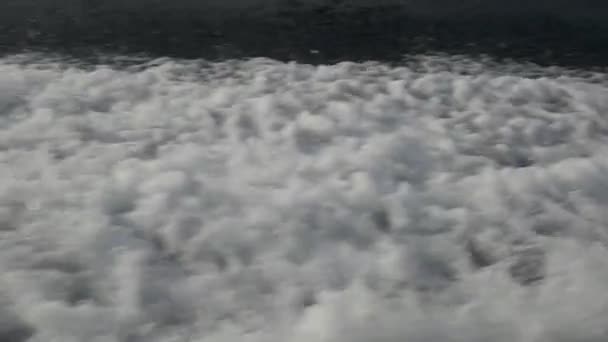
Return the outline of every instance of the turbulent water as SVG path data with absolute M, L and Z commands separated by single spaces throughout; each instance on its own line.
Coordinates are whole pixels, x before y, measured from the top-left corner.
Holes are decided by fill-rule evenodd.
M 603 342 L 608 340 L 608 85 L 600 5 L 578 7 L 567 1 L 521 3 L 521 7 L 488 1 L 482 7 L 469 0 L 450 7 L 447 1 L 384 2 L 371 7 L 365 2 L 215 2 L 93 1 L 21 1 L 3 2 L 0 69 L 0 341 L 13 342 L 275 342 Z M 512 16 L 497 22 L 493 13 L 507 13 Z M 240 12 L 242 27 L 231 26 Z

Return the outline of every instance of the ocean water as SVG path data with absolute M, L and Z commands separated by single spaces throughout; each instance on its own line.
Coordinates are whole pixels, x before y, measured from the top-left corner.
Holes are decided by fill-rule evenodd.
M 404 54 L 445 53 L 475 55 L 489 53 L 500 58 L 515 59 L 549 65 L 558 64 L 574 66 L 605 65 L 608 58 L 608 22 L 608 2 L 597 0 L 384 0 L 379 1 L 363 0 L 179 0 L 171 1 L 149 0 L 62 0 L 5 0 L 0 5 L 0 54 L 14 54 L 24 50 L 68 53 L 82 58 L 100 54 L 137 55 L 215 60 L 260 57 L 314 64 L 372 60 L 388 62 L 400 62 Z
M 250 342 L 603 342 L 608 340 L 608 143 L 608 72 L 606 68 L 604 7 L 601 2 L 545 1 L 511 2 L 485 1 L 335 2 L 239 1 L 106 1 L 3 1 L 0 42 L 0 341 L 13 342 Z

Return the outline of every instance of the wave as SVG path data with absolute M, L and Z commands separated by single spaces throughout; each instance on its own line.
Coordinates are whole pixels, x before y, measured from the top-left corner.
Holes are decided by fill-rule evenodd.
M 489 54 L 501 57 L 531 60 L 543 64 L 604 65 L 608 59 L 608 24 L 602 19 L 608 16 L 608 3 L 593 0 L 511 1 L 386 0 L 374 2 L 367 0 L 342 1 L 338 0 L 244 0 L 208 1 L 180 0 L 171 2 L 150 0 L 111 1 L 73 0 L 58 2 L 49 0 L 10 0 L 0 3 L 0 51 L 6 54 L 26 50 L 47 50 L 89 54 L 95 51 L 175 57 L 221 59 L 264 56 L 281 60 L 294 60 L 311 63 L 324 63 L 345 60 L 371 60 L 390 61 L 399 60 L 405 54 L 442 51 L 450 53 Z
M 505 63 L 499 68 L 472 59 L 423 58 L 413 67 L 391 67 L 381 63 L 341 63 L 324 67 L 257 59 L 214 63 L 165 59 L 123 69 L 101 66 L 83 68 L 52 61 L 23 64 L 0 58 L 0 196 L 0 341 L 224 342 L 431 342 L 593 342 L 608 341 L 608 236 L 605 213 L 608 202 L 608 73 L 569 73 L 562 70 Z

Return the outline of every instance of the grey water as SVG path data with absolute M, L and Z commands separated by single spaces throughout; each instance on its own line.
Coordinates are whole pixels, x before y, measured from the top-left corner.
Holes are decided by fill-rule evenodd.
M 22 52 L 52 52 L 87 58 L 104 54 L 220 60 L 255 57 L 265 57 L 286 61 L 320 64 L 342 61 L 366 61 L 398 62 L 406 55 L 433 53 L 489 55 L 495 58 L 534 62 L 543 65 L 557 65 L 583 67 L 604 66 L 608 63 L 608 26 L 604 18 L 608 17 L 608 2 L 595 0 L 511 1 L 385 0 L 381 1 L 361 0 L 245 0 L 205 1 L 183 0 L 169 1 L 147 0 L 110 1 L 80 0 L 53 1 L 49 0 L 7 0 L 0 3 L 0 53 L 4 55 Z

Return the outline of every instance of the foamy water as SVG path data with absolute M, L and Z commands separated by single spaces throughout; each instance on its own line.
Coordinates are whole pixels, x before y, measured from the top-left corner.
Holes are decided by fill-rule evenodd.
M 0 341 L 70 342 L 151 341 L 461 342 L 599 342 L 608 340 L 608 217 L 605 209 L 608 202 L 608 74 L 516 64 L 500 65 L 454 57 L 425 57 L 400 68 L 376 63 L 345 63 L 315 66 L 262 59 L 208 63 L 166 59 L 128 67 L 84 65 L 10 57 L 0 64 Z

